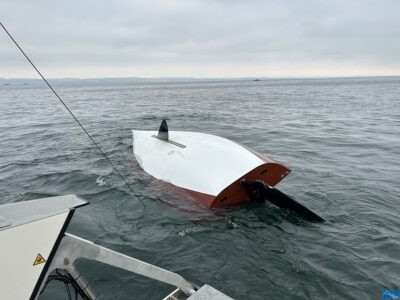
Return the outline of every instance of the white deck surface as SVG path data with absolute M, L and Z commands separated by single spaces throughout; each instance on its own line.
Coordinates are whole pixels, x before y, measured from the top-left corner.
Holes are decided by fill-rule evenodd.
M 169 131 L 169 139 L 187 146 L 183 148 L 177 146 L 153 137 L 151 135 L 157 135 L 157 131 L 137 131 L 133 130 L 133 144 L 134 154 L 141 167 L 149 174 L 156 178 L 170 183 L 183 188 L 211 195 L 216 196 L 225 188 L 233 182 L 256 167 L 264 163 L 261 159 L 240 145 L 227 139 L 213 135 L 201 133 L 193 132 Z

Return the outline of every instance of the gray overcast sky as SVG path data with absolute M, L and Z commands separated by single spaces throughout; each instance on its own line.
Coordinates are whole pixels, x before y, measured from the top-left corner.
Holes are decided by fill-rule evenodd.
M 324 1 L 310 0 L 297 1 L 225 0 L 111 0 L 50 0 L 0 0 L 0 19 L 47 77 L 121 77 L 125 76 L 154 77 L 194 76 L 201 77 L 282 76 L 400 75 L 400 0 L 353 1 L 347 0 Z M 0 35 L 0 77 L 37 77 L 1 30 Z

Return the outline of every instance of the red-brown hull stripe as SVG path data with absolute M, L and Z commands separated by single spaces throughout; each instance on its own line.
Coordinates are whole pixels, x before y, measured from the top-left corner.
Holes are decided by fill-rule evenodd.
M 290 173 L 291 170 L 281 164 L 274 162 L 268 162 L 257 167 L 241 177 L 227 187 L 216 196 L 181 188 L 193 198 L 200 202 L 207 207 L 212 208 L 233 206 L 248 201 L 247 193 L 241 182 L 244 179 L 252 181 L 257 180 L 261 180 L 265 183 L 271 186 L 274 186 Z

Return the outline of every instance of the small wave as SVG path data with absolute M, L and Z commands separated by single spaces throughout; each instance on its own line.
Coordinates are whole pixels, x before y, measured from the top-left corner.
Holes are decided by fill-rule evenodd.
M 183 237 L 190 234 L 196 234 L 194 233 L 209 231 L 205 228 L 201 227 L 190 227 L 186 229 L 179 232 L 178 233 L 179 236 Z
M 101 176 L 99 176 L 96 180 L 96 182 L 99 187 L 107 185 L 106 184 L 106 183 L 105 179 Z

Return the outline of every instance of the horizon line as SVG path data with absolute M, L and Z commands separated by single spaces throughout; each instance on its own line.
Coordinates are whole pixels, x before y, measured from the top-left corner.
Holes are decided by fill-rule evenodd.
M 194 76 L 168 76 L 152 77 L 130 76 L 122 76 L 100 77 L 46 77 L 46 79 L 51 80 L 79 80 L 120 79 L 140 79 L 144 80 L 165 79 L 180 79 L 203 80 L 229 80 L 252 79 L 318 79 L 351 78 L 362 78 L 385 77 L 400 77 L 400 73 L 395 75 L 326 75 L 304 76 L 245 76 L 223 77 L 211 77 L 202 76 L 198 77 Z M 42 79 L 37 77 L 0 77 L 0 80 L 37 80 L 42 81 Z

